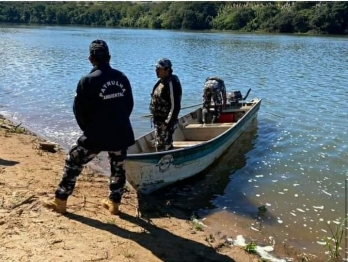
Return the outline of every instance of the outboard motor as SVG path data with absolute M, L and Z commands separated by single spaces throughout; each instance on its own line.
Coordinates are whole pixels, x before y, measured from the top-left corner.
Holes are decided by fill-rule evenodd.
M 227 100 L 230 104 L 231 106 L 235 106 L 239 104 L 239 101 L 244 101 L 248 96 L 251 90 L 250 88 L 244 98 L 243 97 L 240 91 L 235 90 L 231 91 L 227 94 Z

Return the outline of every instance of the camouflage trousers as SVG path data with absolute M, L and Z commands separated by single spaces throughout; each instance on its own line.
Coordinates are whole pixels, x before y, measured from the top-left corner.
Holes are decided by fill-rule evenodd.
M 77 178 L 80 174 L 82 172 L 83 166 L 89 162 L 97 156 L 101 152 L 99 151 L 89 150 L 80 145 L 74 145 L 70 150 L 66 159 L 62 178 L 55 193 L 56 198 L 64 200 L 68 198 L 72 194 L 75 187 Z M 122 150 L 120 151 L 110 151 L 108 152 L 110 164 L 111 172 L 109 183 L 109 199 L 114 202 L 120 203 L 124 191 L 124 187 L 126 183 L 126 179 L 124 165 L 125 160 L 127 156 L 127 150 Z
M 154 123 L 155 127 L 155 142 L 156 150 L 157 152 L 169 150 L 173 149 L 173 134 L 175 129 L 174 125 L 168 125 L 165 131 L 161 127 L 163 123 L 157 122 L 158 123 Z
M 218 104 L 214 104 L 214 110 L 212 114 L 213 115 L 211 124 L 212 123 L 214 123 L 218 122 L 218 120 L 221 114 L 222 110 L 222 105 Z M 210 105 L 206 105 L 204 102 L 202 112 L 203 117 L 202 122 L 205 123 L 206 123 L 206 118 L 208 114 L 209 111 L 210 113 Z

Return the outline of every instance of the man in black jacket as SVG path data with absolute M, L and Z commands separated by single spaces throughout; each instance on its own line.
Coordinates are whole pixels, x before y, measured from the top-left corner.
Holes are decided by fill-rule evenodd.
M 178 119 L 178 117 L 181 107 L 182 87 L 178 77 L 172 73 L 172 64 L 170 60 L 166 58 L 162 58 L 157 62 L 156 69 L 156 74 L 159 79 L 153 88 L 151 96 L 150 111 L 153 117 L 153 122 L 156 129 L 156 151 L 163 151 L 173 149 L 173 138 L 172 138 Z
M 93 67 L 92 71 L 87 75 L 81 78 L 77 86 L 76 95 L 74 101 L 73 109 L 76 120 L 84 134 L 77 140 L 77 144 L 72 146 L 66 159 L 63 176 L 55 193 L 55 200 L 51 202 L 45 202 L 43 205 L 61 214 L 66 212 L 66 205 L 68 197 L 73 193 L 77 178 L 80 174 L 84 165 L 88 163 L 102 151 L 108 151 L 111 168 L 111 172 L 109 185 L 110 193 L 108 199 L 103 200 L 102 205 L 106 208 L 113 214 L 118 214 L 124 186 L 126 182 L 124 163 L 127 156 L 127 148 L 134 144 L 134 134 L 130 121 L 130 117 L 134 104 L 131 86 L 127 77 L 121 72 L 112 68 L 109 63 L 110 59 L 109 49 L 105 41 L 101 40 L 95 40 L 90 45 L 89 50 L 90 54 L 89 59 Z

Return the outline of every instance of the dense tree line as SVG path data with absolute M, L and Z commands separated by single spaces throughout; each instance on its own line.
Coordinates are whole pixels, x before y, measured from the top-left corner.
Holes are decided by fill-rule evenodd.
M 7 23 L 74 25 L 107 26 L 116 27 L 150 28 L 165 29 L 182 29 L 203 30 L 207 29 L 274 32 L 289 33 L 309 33 L 348 34 L 348 2 L 243 2 L 112 2 L 62 2 L 0 2 L 0 22 Z

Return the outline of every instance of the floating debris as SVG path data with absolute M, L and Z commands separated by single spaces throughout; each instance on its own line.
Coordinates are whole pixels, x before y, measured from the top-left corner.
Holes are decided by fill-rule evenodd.
M 322 192 L 330 196 L 332 196 L 332 194 L 327 192 L 324 190 L 322 190 Z
M 324 209 L 324 206 L 313 206 L 314 209 Z
M 326 244 L 326 242 L 318 241 L 316 242 L 320 245 L 321 245 L 325 246 Z
M 256 228 L 251 226 L 250 228 L 255 231 L 259 232 L 260 230 Z

